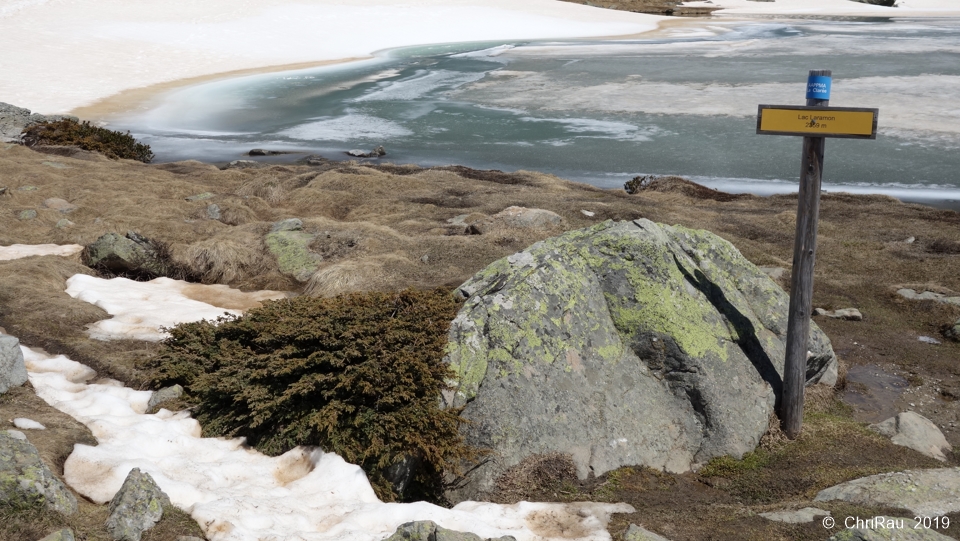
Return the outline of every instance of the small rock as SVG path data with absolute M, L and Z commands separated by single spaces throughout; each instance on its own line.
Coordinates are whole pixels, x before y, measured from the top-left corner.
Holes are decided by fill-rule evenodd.
M 121 488 L 110 502 L 109 507 L 110 514 L 106 523 L 107 530 L 116 541 L 140 541 L 143 532 L 151 528 L 162 518 L 163 508 L 170 505 L 170 500 L 160 489 L 149 474 L 140 472 L 139 468 L 134 468 L 128 475 Z
M 949 296 L 939 293 L 927 291 L 919 293 L 913 289 L 904 288 L 897 290 L 897 293 L 903 297 L 912 300 L 932 300 L 937 302 L 956 305 L 960 306 L 960 296 Z
M 367 152 L 357 149 L 346 151 L 346 154 L 353 157 L 368 158 L 378 158 L 387 154 L 383 146 L 377 146 L 373 151 Z
M 19 440 L 27 441 L 26 435 L 22 432 L 18 430 L 14 430 L 10 429 L 3 432 L 11 437 L 15 438 Z
M 953 326 L 947 329 L 944 333 L 945 336 L 955 341 L 960 341 L 960 318 L 953 325 Z
M 872 430 L 891 438 L 892 443 L 913 449 L 925 455 L 941 461 L 946 461 L 945 451 L 950 451 L 952 447 L 947 441 L 938 427 L 930 420 L 915 412 L 903 412 L 880 423 L 869 426 Z
M 75 211 L 78 207 L 72 203 L 69 202 L 65 199 L 61 199 L 58 197 L 51 197 L 47 199 L 44 199 L 41 205 L 45 208 L 51 209 L 64 214 Z
M 430 259 L 428 254 L 424 254 L 420 259 L 421 262 L 424 263 L 428 263 Z
M 287 154 L 290 152 L 284 151 L 280 151 L 260 149 L 253 149 L 248 152 L 248 156 L 271 156 Z
M 161 252 L 155 242 L 129 230 L 126 235 L 122 236 L 116 233 L 106 233 L 85 248 L 81 255 L 84 264 L 93 268 L 101 268 L 116 274 L 132 274 L 151 277 L 166 276 L 171 269 L 168 261 L 162 257 Z
M 221 216 L 221 211 L 220 207 L 216 204 L 209 204 L 206 210 L 206 214 L 209 219 L 215 220 L 219 220 Z
M 793 524 L 813 522 L 817 516 L 829 516 L 831 512 L 813 507 L 807 507 L 802 509 L 790 511 L 788 510 L 776 512 L 760 513 L 760 516 L 769 520 Z
M 75 537 L 73 531 L 68 528 L 64 528 L 64 529 L 54 532 L 46 536 L 38 541 L 75 541 Z
M 836 319 L 840 319 L 852 321 L 862 321 L 863 317 L 862 313 L 856 308 L 848 308 L 829 311 L 822 308 L 816 308 L 814 311 L 815 315 L 828 317 Z
M 918 341 L 935 345 L 940 345 L 942 342 L 934 338 L 927 336 L 919 336 Z
M 0 187 L 0 195 L 4 195 L 8 192 L 8 188 L 6 187 Z
M 644 528 L 631 523 L 626 531 L 624 535 L 624 541 L 670 541 L 665 538 L 655 533 L 649 531 Z
M 593 217 L 596 213 L 592 211 L 584 210 L 582 209 L 580 212 L 587 217 Z
M 31 419 L 25 418 L 14 418 L 13 421 L 14 426 L 20 429 L 35 430 L 43 430 L 47 428 L 44 425 L 38 422 Z
M 271 227 L 270 232 L 273 233 L 283 231 L 298 231 L 302 230 L 303 226 L 302 220 L 298 218 L 289 218 L 274 223 Z
M 481 537 L 472 533 L 454 531 L 439 526 L 435 523 L 431 521 L 416 521 L 403 524 L 389 537 L 383 541 L 482 541 Z M 486 541 L 517 541 L 513 536 L 504 536 L 499 538 L 489 539 Z
M 61 229 L 69 227 L 76 225 L 71 221 L 65 218 L 62 219 L 58 220 L 57 224 L 56 222 L 56 227 Z
M 0 336 L 0 394 L 6 393 L 11 387 L 17 387 L 23 385 L 27 380 L 27 373 L 22 352 L 18 338 L 5 334 Z
M 63 483 L 57 478 L 43 462 L 36 448 L 24 439 L 18 438 L 7 432 L 0 432 L 0 502 L 13 506 L 28 506 L 38 503 L 49 509 L 69 516 L 77 511 L 77 500 Z
M 915 237 L 911 236 L 904 240 L 903 242 L 907 244 L 911 244 L 915 242 Z
M 199 201 L 207 199 L 214 197 L 214 194 L 210 192 L 205 192 L 187 197 L 185 199 L 188 201 Z
M 18 219 L 23 220 L 31 220 L 36 218 L 38 214 L 36 210 L 30 209 L 21 211 L 18 215 Z
M 183 388 L 178 384 L 170 387 L 166 387 L 154 392 L 151 396 L 148 402 L 147 411 L 151 411 L 158 406 L 166 402 L 180 398 L 183 393 Z
M 241 169 L 250 168 L 255 168 L 260 167 L 265 165 L 258 162 L 250 160 L 235 160 L 228 163 L 223 169 L 233 169 L 237 168 Z

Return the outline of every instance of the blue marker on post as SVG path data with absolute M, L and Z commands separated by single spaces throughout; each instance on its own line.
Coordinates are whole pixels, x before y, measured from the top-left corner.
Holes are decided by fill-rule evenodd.
M 831 83 L 832 79 L 830 76 L 818 75 L 812 75 L 808 77 L 806 96 L 806 99 L 823 100 L 830 100 Z

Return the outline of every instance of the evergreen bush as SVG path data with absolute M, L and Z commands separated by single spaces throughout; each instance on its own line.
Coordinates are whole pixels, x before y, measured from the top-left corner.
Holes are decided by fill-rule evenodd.
M 380 499 L 391 502 L 399 497 L 383 471 L 410 458 L 421 464 L 408 497 L 438 501 L 442 490 L 441 477 L 445 471 L 457 473 L 461 462 L 475 459 L 479 453 L 465 444 L 460 434 L 460 410 L 440 409 L 439 397 L 453 374 L 442 360 L 449 326 L 460 305 L 447 290 L 421 291 L 411 289 L 391 293 L 353 293 L 334 298 L 301 297 L 269 302 L 238 317 L 181 324 L 171 330 L 160 354 L 147 363 L 154 386 L 183 385 L 206 436 L 246 437 L 249 444 L 268 455 L 279 455 L 298 445 L 316 445 L 364 468 Z
M 22 132 L 24 144 L 30 147 L 40 145 L 75 146 L 85 150 L 99 152 L 111 159 L 130 159 L 148 163 L 153 159 L 154 155 L 149 146 L 139 143 L 128 132 L 124 133 L 90 125 L 87 120 L 81 123 L 68 119 L 39 123 L 28 127 Z

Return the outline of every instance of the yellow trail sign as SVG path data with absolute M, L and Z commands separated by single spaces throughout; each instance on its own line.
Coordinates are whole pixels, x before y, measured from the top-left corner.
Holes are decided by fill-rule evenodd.
M 757 134 L 786 135 L 816 137 L 830 137 L 875 139 L 879 109 L 805 106 L 760 105 L 758 109 Z

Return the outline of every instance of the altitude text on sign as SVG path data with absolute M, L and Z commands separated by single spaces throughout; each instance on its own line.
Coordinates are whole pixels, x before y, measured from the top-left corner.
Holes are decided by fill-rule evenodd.
M 879 109 L 872 108 L 851 108 L 806 106 L 760 105 L 758 109 L 757 134 L 762 134 L 875 139 Z

